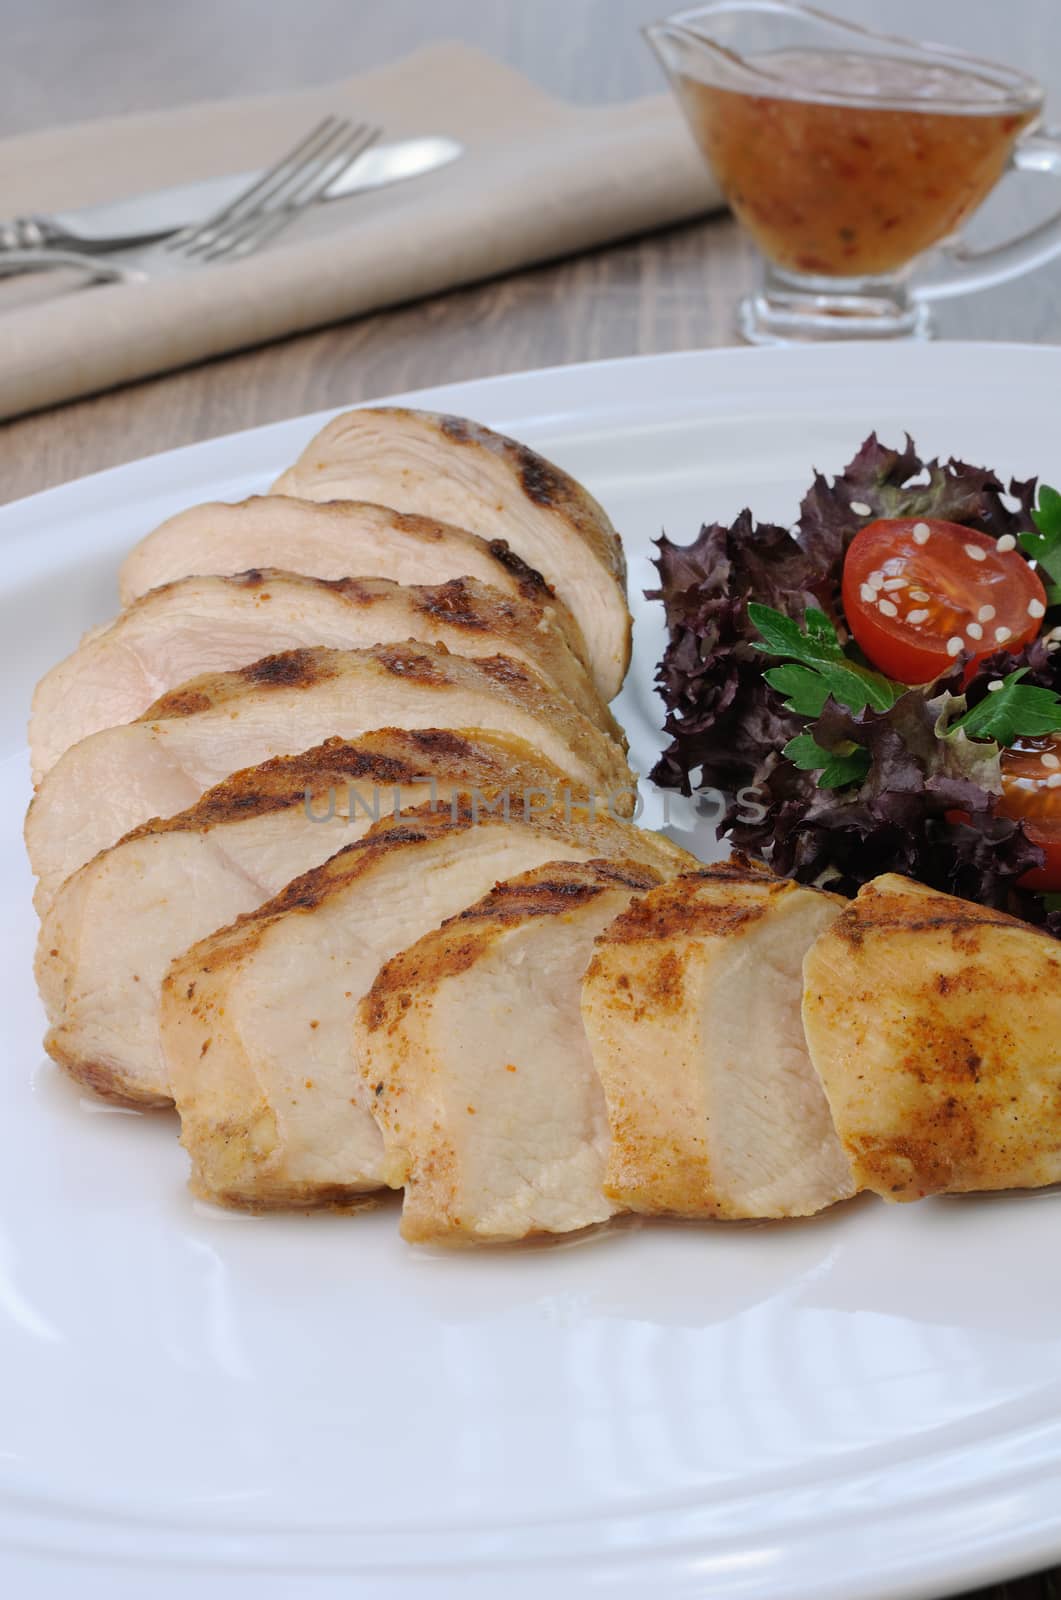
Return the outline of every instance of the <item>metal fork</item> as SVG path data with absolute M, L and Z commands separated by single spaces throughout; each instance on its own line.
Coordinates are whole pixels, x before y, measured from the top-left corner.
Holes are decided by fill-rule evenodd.
M 111 252 L 105 259 L 83 251 L 51 245 L 4 251 L 3 264 L 16 268 L 67 266 L 84 270 L 93 281 L 143 282 L 203 264 L 242 258 L 259 250 L 319 198 L 380 136 L 380 128 L 330 115 L 235 199 L 204 220 L 155 243 Z

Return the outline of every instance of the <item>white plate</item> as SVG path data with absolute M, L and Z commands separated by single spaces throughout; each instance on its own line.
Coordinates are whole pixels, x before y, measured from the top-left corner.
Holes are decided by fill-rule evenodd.
M 173 1121 L 91 1107 L 41 1056 L 42 1015 L 32 988 L 30 882 L 18 835 L 28 788 L 22 726 L 33 680 L 115 605 L 114 573 L 123 550 L 165 515 L 193 501 L 260 490 L 321 422 L 310 417 L 195 446 L 63 487 L 1 511 L 0 883 L 0 1015 L 5 1041 L 0 1107 L 0 1588 L 14 1599 L 147 1600 L 339 1595 L 360 1600 L 573 1600 L 574 1596 L 819 1600 L 938 1594 L 1061 1557 L 1060 1197 L 1054 1193 L 894 1208 L 868 1200 L 807 1223 L 757 1227 L 626 1227 L 574 1247 L 445 1256 L 400 1243 L 393 1208 L 358 1218 L 237 1219 L 190 1202 Z M 417 397 L 510 430 L 582 476 L 625 532 L 635 596 L 650 578 L 649 543 L 660 527 L 689 539 L 703 517 L 730 517 L 748 499 L 761 516 L 791 518 L 812 466 L 839 469 L 871 428 L 1016 474 L 1061 477 L 1061 352 L 986 346 L 697 353 L 559 370 L 454 386 Z M 633 674 L 620 706 L 643 768 L 652 760 L 659 715 L 651 684 L 661 629 L 642 605 Z

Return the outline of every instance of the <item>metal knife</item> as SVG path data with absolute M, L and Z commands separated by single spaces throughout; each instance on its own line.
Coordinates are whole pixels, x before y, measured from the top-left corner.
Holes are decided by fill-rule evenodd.
M 212 213 L 234 199 L 254 181 L 255 173 L 246 172 L 210 178 L 94 205 L 0 223 L 0 271 L 6 249 L 47 248 L 52 244 L 94 253 L 120 249 L 162 238 Z M 453 162 L 464 150 L 459 141 L 443 136 L 424 136 L 376 146 L 365 152 L 320 198 L 328 201 L 422 175 Z

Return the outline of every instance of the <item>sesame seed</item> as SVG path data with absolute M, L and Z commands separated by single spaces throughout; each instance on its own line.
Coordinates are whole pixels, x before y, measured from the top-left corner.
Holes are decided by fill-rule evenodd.
M 1061 768 L 1061 758 L 1052 752 L 1045 752 L 1040 756 L 1041 765 L 1049 769 L 1057 769 Z
M 875 605 L 877 597 L 876 591 L 864 582 L 860 587 L 860 597 L 863 602 L 867 604 Z
M 989 604 L 980 607 L 978 614 L 978 619 L 981 623 L 990 621 L 994 619 L 996 615 L 996 608 Z
M 1061 771 L 1050 775 L 1046 780 L 1046 787 L 1050 789 L 1055 789 L 1061 787 Z
M 921 589 L 910 590 L 909 598 L 919 602 L 930 602 L 931 596 L 928 592 Z
M 923 608 L 912 610 L 908 613 L 905 620 L 909 624 L 917 625 L 923 623 L 928 620 L 930 613 L 928 609 Z
M 958 636 L 952 636 L 947 642 L 946 649 L 949 656 L 956 657 L 961 654 L 964 648 L 964 641 Z
M 988 691 L 992 692 L 1001 691 L 1004 687 L 1004 680 L 994 680 L 987 685 Z
M 898 608 L 894 603 L 886 599 L 879 600 L 879 608 L 882 614 L 891 617 L 896 617 L 898 614 Z
M 915 523 L 911 531 L 914 542 L 920 545 L 926 545 L 930 537 L 931 531 L 927 523 L 920 521 Z
M 1004 643 L 1012 637 L 1012 630 L 1005 626 L 1001 626 L 995 629 L 994 638 L 999 643 Z
M 996 548 L 1001 553 L 1007 553 L 1015 549 L 1017 542 L 1015 536 L 1008 534 L 998 538 Z
M 968 624 L 966 631 L 968 637 L 976 641 L 983 639 L 983 627 L 977 622 L 972 622 Z
M 986 551 L 974 544 L 969 543 L 964 546 L 965 554 L 972 560 L 976 562 L 984 562 L 986 559 Z
M 851 501 L 850 508 L 853 513 L 860 516 L 868 516 L 872 515 L 872 508 L 864 502 L 858 501 Z
M 885 591 L 895 591 L 903 588 L 907 586 L 907 579 L 903 577 L 894 577 L 886 580 L 883 586 Z
M 882 589 L 886 580 L 884 571 L 878 570 L 871 573 L 866 581 L 873 590 L 878 591 Z
M 1038 619 L 1045 615 L 1046 608 L 1043 602 L 1036 598 L 1028 602 L 1027 609 L 1027 613 L 1030 617 Z

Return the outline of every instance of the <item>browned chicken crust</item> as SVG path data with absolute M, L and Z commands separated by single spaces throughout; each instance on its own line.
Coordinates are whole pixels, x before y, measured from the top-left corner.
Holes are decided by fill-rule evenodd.
M 427 843 L 495 819 L 488 807 L 460 801 L 440 809 L 427 804 L 404 813 L 399 822 L 380 821 L 364 837 L 334 854 L 320 866 L 296 878 L 269 901 L 203 941 L 188 956 L 194 956 L 202 972 L 212 972 L 248 956 L 264 936 L 270 925 L 292 912 L 310 912 L 334 895 L 341 894 L 356 878 L 370 871 L 376 858 L 385 856 L 393 844 Z M 617 842 L 631 825 L 617 821 L 571 819 L 559 808 L 551 812 L 534 811 L 536 830 L 568 844 L 573 838 L 590 846 Z M 631 828 L 641 857 L 659 859 L 663 871 L 683 870 L 688 864 L 688 853 L 661 834 Z
M 469 967 L 506 929 L 536 918 L 563 916 L 615 887 L 645 892 L 661 882 L 659 872 L 631 860 L 600 860 L 587 863 L 557 862 L 498 884 L 489 895 L 456 916 L 445 921 L 440 928 L 386 964 L 361 1004 L 362 1019 L 369 1030 L 385 1029 L 399 1021 L 409 1004 L 409 990 L 426 988 Z
M 409 730 L 390 728 L 369 732 L 350 742 L 336 737 L 297 755 L 275 757 L 256 767 L 244 769 L 206 791 L 197 804 L 169 818 L 155 818 L 126 834 L 120 844 L 155 833 L 212 827 L 302 805 L 338 784 L 370 784 L 387 790 L 423 787 L 424 779 L 443 780 L 470 794 L 474 790 L 488 795 L 512 786 L 518 792 L 552 786 L 559 795 L 572 781 L 521 739 L 488 732 L 458 732 L 441 729 Z
M 563 517 L 617 581 L 626 586 L 626 564 L 622 544 L 601 504 L 576 480 L 521 442 L 465 418 L 398 407 L 364 408 L 370 418 L 414 419 L 427 430 L 435 430 L 450 443 L 489 453 L 503 462 L 528 500 Z M 333 442 L 349 429 L 352 416 L 359 417 L 365 413 L 348 413 L 335 418 L 309 443 L 299 460 L 278 479 L 273 492 L 300 494 L 311 484 L 318 459 L 326 459 Z
M 934 1193 L 1033 1187 L 1061 1181 L 1061 949 L 1055 941 L 1003 913 L 943 894 L 894 874 L 870 882 L 807 954 L 803 1022 L 836 1126 L 860 1184 L 889 1200 L 909 1201 Z
M 737 861 L 684 874 L 635 901 L 598 936 L 583 982 L 582 1014 L 607 1100 L 612 1138 L 604 1184 L 608 1197 L 642 1214 L 726 1218 L 805 1215 L 849 1196 L 854 1189 L 805 1047 L 800 1020 L 801 955 L 838 909 L 834 899 Z
M 397 407 L 363 407 L 333 418 L 307 446 L 299 460 L 278 479 L 273 490 L 324 502 L 337 495 L 392 504 L 405 511 L 440 516 L 487 539 L 502 538 L 544 576 L 571 611 L 586 643 L 589 662 L 604 698 L 610 700 L 620 689 L 630 659 L 631 621 L 626 602 L 626 570 L 621 541 L 601 505 L 569 475 L 522 444 L 465 419 Z
M 505 538 L 485 539 L 455 524 L 370 502 L 335 499 L 321 502 L 277 493 L 249 497 L 239 502 L 214 502 L 192 507 L 167 520 L 132 549 L 123 566 L 120 581 L 120 601 L 126 607 L 149 590 L 196 573 L 232 574 L 258 566 L 280 567 L 328 580 L 367 573 L 385 577 L 397 577 L 397 571 L 372 565 L 380 559 L 375 552 L 385 545 L 393 556 L 399 556 L 400 581 L 410 581 L 405 574 L 427 555 L 434 571 L 445 553 L 448 577 L 470 575 L 501 590 L 550 607 L 574 652 L 585 660 L 585 645 L 578 623 L 541 573 L 510 548 Z M 218 530 L 212 539 L 203 541 L 202 524 Z M 231 566 L 231 550 L 240 551 L 240 567 Z
M 637 893 L 650 890 L 661 881 L 659 872 L 633 860 L 613 859 L 576 863 L 553 861 L 500 883 L 488 895 L 388 961 L 359 1005 L 357 1027 L 359 1070 L 384 1139 L 392 1182 L 405 1182 L 402 1234 L 409 1240 L 481 1243 L 577 1229 L 605 1221 L 616 1209 L 601 1190 L 608 1136 L 603 1098 L 577 1006 L 581 974 L 596 932 Z M 536 1007 L 522 1028 L 520 977 Z
M 102 728 L 134 719 L 165 689 L 177 689 L 191 672 L 234 670 L 267 654 L 302 647 L 361 647 L 418 640 L 476 658 L 506 653 L 541 675 L 560 693 L 625 747 L 623 732 L 603 702 L 582 657 L 571 646 L 548 595 L 501 589 L 472 577 L 455 577 L 438 584 L 400 584 L 387 577 L 360 576 L 325 579 L 270 566 L 232 574 L 190 576 L 168 582 L 139 597 L 106 627 L 92 630 L 75 652 L 47 673 L 35 691 L 30 733 L 35 772 L 44 773 L 70 744 Z
M 158 1005 L 161 982 L 169 961 L 198 939 L 277 892 L 283 884 L 367 832 L 373 815 L 383 819 L 415 805 L 436 803 L 447 815 L 453 795 L 539 794 L 562 793 L 568 780 L 521 741 L 427 730 L 388 729 L 348 742 L 336 738 L 310 751 L 242 771 L 207 792 L 196 805 L 168 819 L 153 819 L 95 857 L 64 883 L 42 920 L 35 970 L 50 1025 L 44 1048 L 71 1076 L 98 1094 L 123 1103 L 154 1106 L 172 1103 L 158 1043 Z

